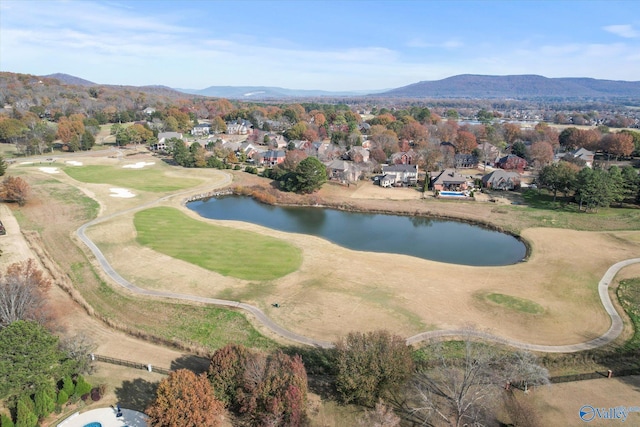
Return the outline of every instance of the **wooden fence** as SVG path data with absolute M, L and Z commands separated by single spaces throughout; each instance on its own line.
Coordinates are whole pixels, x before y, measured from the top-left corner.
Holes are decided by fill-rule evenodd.
M 168 375 L 171 371 L 170 369 L 154 366 L 150 364 L 147 364 L 119 359 L 95 354 L 90 354 L 89 356 L 92 361 L 97 361 L 117 365 L 128 367 L 136 369 L 145 370 L 149 372 L 156 372 L 161 374 Z

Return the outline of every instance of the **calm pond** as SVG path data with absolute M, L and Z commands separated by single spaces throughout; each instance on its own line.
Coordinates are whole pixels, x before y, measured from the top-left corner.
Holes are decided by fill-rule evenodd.
M 248 197 L 226 196 L 188 203 L 188 208 L 207 218 L 221 220 L 234 220 L 247 222 L 287 232 L 315 235 L 347 248 L 362 251 L 404 254 L 430 260 L 463 265 L 482 266 L 510 265 L 521 261 L 526 255 L 526 246 L 513 236 L 462 222 L 393 215 L 345 212 L 331 209 L 308 207 L 284 207 L 265 205 Z

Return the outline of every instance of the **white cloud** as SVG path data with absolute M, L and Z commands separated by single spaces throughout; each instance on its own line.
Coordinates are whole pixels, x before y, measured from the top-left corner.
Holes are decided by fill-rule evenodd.
M 611 25 L 603 27 L 604 30 L 624 38 L 636 38 L 640 37 L 640 31 L 634 29 L 632 25 L 624 24 L 620 25 Z

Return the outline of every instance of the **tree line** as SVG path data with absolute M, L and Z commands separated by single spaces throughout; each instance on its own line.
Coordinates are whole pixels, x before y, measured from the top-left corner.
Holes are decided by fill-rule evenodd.
M 609 169 L 599 168 L 581 167 L 569 162 L 561 161 L 542 168 L 536 180 L 537 185 L 553 193 L 553 199 L 555 203 L 558 193 L 562 193 L 565 198 L 572 196 L 575 202 L 579 204 L 580 210 L 591 211 L 596 211 L 600 208 L 605 208 L 615 204 L 621 205 L 623 202 L 634 203 L 640 202 L 640 177 L 635 169 L 631 166 L 620 167 L 613 165 Z
M 548 373 L 530 353 L 505 351 L 474 341 L 472 330 L 458 342 L 436 344 L 424 347 L 417 356 L 401 337 L 382 330 L 365 333 L 353 332 L 337 341 L 334 348 L 321 354 L 315 367 L 306 367 L 300 354 L 287 354 L 280 350 L 270 354 L 257 352 L 235 344 L 229 344 L 219 349 L 212 355 L 208 372 L 199 376 L 188 370 L 175 371 L 158 386 L 155 398 L 146 410 L 151 427 L 206 426 L 220 426 L 226 412 L 233 414 L 238 424 L 257 426 L 303 426 L 309 424 L 308 405 L 308 370 L 332 375 L 336 397 L 341 403 L 359 405 L 366 408 L 358 420 L 358 425 L 394 427 L 403 420 L 420 425 L 480 425 L 495 420 L 500 407 L 509 412 L 508 419 L 522 425 L 539 425 L 525 395 L 516 390 L 527 391 L 530 387 L 548 384 Z
M 8 411 L 0 411 L 0 427 L 35 427 L 53 412 L 60 412 L 66 403 L 89 399 L 98 400 L 103 391 L 90 385 L 82 375 L 92 371 L 93 367 L 88 356 L 94 347 L 93 343 L 83 335 L 67 336 L 61 340 L 51 332 L 60 328 L 47 304 L 47 295 L 51 282 L 38 267 L 33 259 L 9 265 L 4 273 L 0 275 L 0 356 L 0 398 Z

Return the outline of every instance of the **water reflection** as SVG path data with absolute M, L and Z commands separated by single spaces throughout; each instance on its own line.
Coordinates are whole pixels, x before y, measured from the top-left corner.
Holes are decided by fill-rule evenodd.
M 433 218 L 347 212 L 329 209 L 310 207 L 279 207 L 262 204 L 248 197 L 228 196 L 189 203 L 188 207 L 206 218 L 244 221 L 283 231 L 319 236 L 349 249 L 365 251 L 404 254 L 431 260 L 451 263 L 479 266 L 515 264 L 526 256 L 526 248 L 524 244 L 512 236 L 462 222 L 437 220 Z

